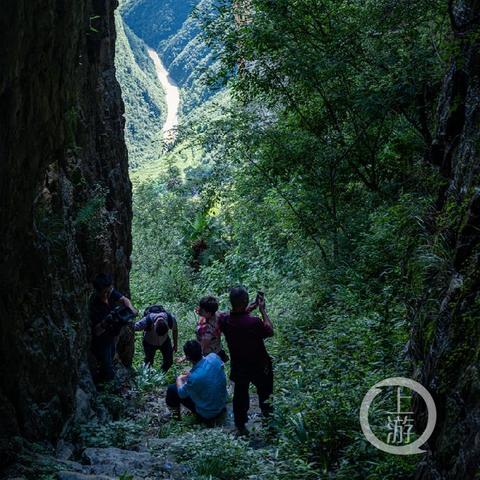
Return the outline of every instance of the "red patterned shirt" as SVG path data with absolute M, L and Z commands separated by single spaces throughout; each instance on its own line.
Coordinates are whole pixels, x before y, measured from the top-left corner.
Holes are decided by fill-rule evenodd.
M 204 317 L 200 317 L 196 327 L 196 333 L 197 339 L 202 346 L 202 354 L 205 356 L 211 353 L 217 353 L 222 350 L 221 337 L 221 333 L 217 316 L 215 316 L 208 320 Z

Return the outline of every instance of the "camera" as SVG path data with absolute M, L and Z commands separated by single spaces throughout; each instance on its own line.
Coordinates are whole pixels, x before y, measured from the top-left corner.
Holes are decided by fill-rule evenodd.
M 123 326 L 128 325 L 136 316 L 129 307 L 122 306 L 117 306 L 104 318 L 107 324 L 107 328 L 111 333 L 118 334 Z
M 263 300 L 265 295 L 264 292 L 259 290 L 260 291 L 257 291 L 256 299 L 255 300 L 255 304 L 258 305 L 261 300 Z

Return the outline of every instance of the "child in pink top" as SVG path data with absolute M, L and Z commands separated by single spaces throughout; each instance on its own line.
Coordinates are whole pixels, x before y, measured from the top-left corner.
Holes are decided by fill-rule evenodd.
M 199 305 L 195 311 L 200 317 L 196 327 L 196 333 L 197 339 L 201 346 L 203 357 L 211 353 L 216 353 L 224 362 L 228 361 L 228 357 L 222 347 L 220 330 L 217 315 L 218 307 L 219 307 L 217 299 L 212 296 L 206 296 L 200 300 Z

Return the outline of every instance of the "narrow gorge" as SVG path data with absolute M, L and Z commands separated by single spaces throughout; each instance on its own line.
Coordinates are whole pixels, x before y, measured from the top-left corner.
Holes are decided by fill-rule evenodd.
M 355 0 L 216 1 L 212 0 L 5 0 L 0 16 L 0 479 L 15 480 L 478 480 L 480 473 L 480 6 L 479 0 L 428 0 L 359 2 Z M 272 414 L 263 417 L 256 389 L 250 388 L 251 405 L 245 431 L 234 424 L 235 384 L 228 382 L 224 417 L 207 428 L 184 409 L 173 414 L 165 403 L 167 388 L 192 367 L 182 349 L 185 342 L 200 338 L 204 317 L 198 314 L 202 297 L 213 296 L 220 312 L 231 310 L 230 288 L 242 284 L 254 299 L 264 296 L 275 334 L 263 340 L 273 366 Z M 144 337 L 131 322 L 115 340 L 114 382 L 94 382 L 92 373 L 101 361 L 92 353 L 91 282 L 100 272 L 112 273 L 115 287 L 130 299 L 141 315 L 148 306 L 161 304 L 177 319 L 179 340 L 169 368 L 162 371 L 160 351 L 149 368 Z M 419 455 L 394 455 L 381 450 L 362 434 L 359 414 L 363 398 L 379 381 L 400 377 L 417 380 L 431 393 L 437 413 L 435 429 Z M 430 415 L 424 399 L 390 389 L 370 411 L 371 429 L 391 447 L 420 437 Z M 222 366 L 228 376 L 235 361 L 221 332 L 221 319 L 213 314 L 220 346 L 231 356 Z

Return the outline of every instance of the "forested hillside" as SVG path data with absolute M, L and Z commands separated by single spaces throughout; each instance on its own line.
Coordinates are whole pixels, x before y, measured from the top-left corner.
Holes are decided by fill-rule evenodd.
M 212 62 L 212 58 L 201 34 L 201 27 L 196 17 L 191 15 L 194 10 L 206 13 L 213 13 L 212 0 L 190 0 L 182 2 L 153 0 L 126 0 L 122 5 L 121 14 L 125 22 L 136 35 L 152 48 L 158 52 L 173 79 L 184 89 L 182 112 L 188 113 L 211 95 L 211 91 L 206 84 L 206 70 Z
M 458 227 L 475 213 L 474 196 L 460 194 L 461 184 L 450 184 L 455 153 L 466 149 L 462 123 L 452 127 L 468 110 L 467 130 L 478 124 L 478 105 L 472 68 L 479 63 L 472 49 L 478 47 L 478 4 L 449 6 L 444 1 L 416 0 L 410 2 L 296 1 L 223 2 L 216 15 L 200 14 L 205 41 L 220 68 L 209 72 L 212 81 L 223 84 L 225 92 L 194 110 L 184 121 L 183 132 L 174 149 L 163 158 L 163 167 L 137 179 L 134 224 L 134 292 L 137 303 L 165 302 L 183 318 L 184 335 L 191 336 L 193 321 L 191 312 L 198 298 L 208 292 L 221 296 L 225 309 L 227 289 L 238 282 L 265 291 L 278 334 L 269 345 L 275 364 L 274 458 L 266 448 L 263 463 L 245 461 L 254 453 L 243 445 L 231 460 L 241 468 L 235 479 L 257 474 L 262 478 L 412 479 L 416 470 L 424 478 L 473 478 L 478 470 L 478 457 L 469 443 L 479 423 L 459 406 L 465 400 L 472 409 L 479 409 L 472 390 L 446 394 L 444 390 L 459 388 L 445 378 L 467 365 L 471 379 L 478 375 L 479 329 L 469 322 L 470 343 L 466 344 L 458 330 L 436 325 L 441 299 L 450 286 Z M 368 444 L 359 429 L 358 414 L 361 398 L 374 383 L 390 376 L 414 377 L 426 383 L 439 405 L 439 424 L 427 463 L 417 456 L 401 457 L 384 454 Z M 471 253 L 466 313 L 455 311 L 461 326 L 476 310 L 468 304 L 476 294 L 477 255 Z M 477 186 L 478 152 L 468 152 L 470 160 L 461 169 L 471 193 Z M 453 444 L 443 428 L 458 421 L 464 427 L 455 430 Z M 451 83 L 452 76 L 470 79 L 468 95 L 466 83 Z M 436 357 L 447 363 L 436 376 Z M 215 478 L 228 478 L 213 468 L 207 472 Z M 172 17 L 179 24 L 183 7 Z M 152 36 L 162 49 L 163 36 Z M 458 405 L 450 412 L 446 401 Z
M 129 151 L 129 165 L 133 169 L 156 160 L 162 154 L 163 144 L 162 128 L 166 113 L 164 93 L 158 82 L 153 64 L 148 55 L 146 45 L 129 29 L 117 11 L 115 19 L 117 32 L 116 53 L 116 62 L 117 77 L 122 86 L 126 115 L 126 139 Z
M 480 6 L 479 0 L 122 0 L 115 19 L 116 0 L 79 0 L 68 6 L 54 0 L 6 1 L 0 21 L 0 296 L 2 336 L 0 354 L 0 478 L 11 480 L 145 480 L 155 478 L 178 480 L 476 480 L 480 479 Z M 371 388 L 391 376 L 418 380 L 433 397 L 421 396 L 387 386 Z M 245 292 L 239 287 L 229 299 L 231 286 L 245 285 L 262 318 L 248 316 Z M 389 453 L 391 447 L 410 447 L 418 440 L 423 450 L 406 456 Z M 388 449 L 376 448 L 364 432 L 367 416 L 371 430 Z M 154 303 L 156 312 L 134 324 L 134 315 Z M 178 117 L 178 88 L 165 72 L 161 58 L 180 87 L 182 106 Z M 241 408 L 248 406 L 249 382 L 257 384 L 259 399 L 251 388 L 249 418 Z M 371 399 L 370 411 L 360 419 L 362 399 Z M 429 419 L 436 422 L 431 437 L 422 438 Z M 198 300 L 207 294 L 217 297 L 222 313 L 215 315 L 216 299 Z M 218 355 L 203 356 L 215 338 Z M 233 375 L 227 389 L 224 371 Z

